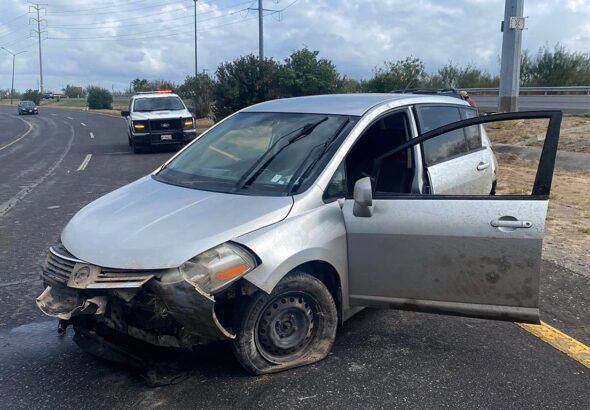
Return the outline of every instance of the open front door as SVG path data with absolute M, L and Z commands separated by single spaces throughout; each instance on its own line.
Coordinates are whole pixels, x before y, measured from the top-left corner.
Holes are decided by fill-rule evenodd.
M 500 168 L 496 170 L 498 195 L 429 195 L 385 193 L 377 192 L 372 196 L 359 184 L 355 197 L 346 199 L 343 209 L 348 239 L 350 305 L 374 306 L 535 323 L 539 322 L 539 281 L 543 235 L 561 120 L 561 112 L 525 112 L 483 116 L 449 124 L 417 137 L 382 155 L 382 159 L 420 143 L 422 150 L 424 142 L 440 138 L 450 142 L 449 133 L 461 129 L 473 138 L 473 132 L 483 133 L 490 123 L 505 122 L 514 125 L 519 120 L 548 120 L 547 131 L 540 161 L 536 170 L 535 163 L 520 163 L 512 157 L 507 161 L 511 172 L 502 172 L 503 158 L 499 160 Z M 527 189 L 516 188 L 511 181 L 528 169 L 531 176 L 531 187 Z M 449 162 L 460 158 L 463 167 L 470 152 L 460 155 L 450 151 Z M 364 184 L 369 184 L 369 179 L 365 177 Z M 450 173 L 448 183 L 454 178 Z M 478 161 L 473 167 L 482 166 Z

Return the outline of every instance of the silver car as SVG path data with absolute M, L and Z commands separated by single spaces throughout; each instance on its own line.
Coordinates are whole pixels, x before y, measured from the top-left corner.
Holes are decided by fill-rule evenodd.
M 371 306 L 534 323 L 539 321 L 538 298 L 542 240 L 561 118 L 561 112 L 529 112 L 479 116 L 467 103 L 451 97 L 403 94 L 360 94 L 304 97 L 271 101 L 249 107 L 219 122 L 151 174 L 110 193 L 81 209 L 61 233 L 61 243 L 51 248 L 41 270 L 46 288 L 36 301 L 44 313 L 59 318 L 60 331 L 73 324 L 76 342 L 88 351 L 113 359 L 124 349 L 119 341 L 128 339 L 148 345 L 186 347 L 218 340 L 230 340 L 239 363 L 253 375 L 275 372 L 323 360 L 332 348 L 338 326 L 363 307 Z M 482 124 L 497 121 L 539 118 L 550 119 L 542 156 L 532 192 L 515 196 L 495 195 L 497 163 Z M 107 347 L 115 347 L 117 354 L 106 355 Z

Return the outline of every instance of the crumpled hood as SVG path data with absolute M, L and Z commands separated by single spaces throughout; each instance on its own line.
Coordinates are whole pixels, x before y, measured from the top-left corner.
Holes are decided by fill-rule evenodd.
M 181 118 L 187 118 L 192 116 L 190 112 L 186 110 L 166 110 L 162 111 L 138 112 L 133 112 L 133 120 L 163 119 Z
M 292 197 L 268 197 L 227 194 L 203 191 L 165 184 L 146 176 L 128 185 L 118 189 L 96 200 L 79 211 L 66 226 L 61 235 L 62 242 L 66 249 L 79 259 L 104 267 L 127 269 L 161 269 L 177 267 L 189 259 L 208 249 L 244 234 L 284 219 L 288 214 L 293 203 Z

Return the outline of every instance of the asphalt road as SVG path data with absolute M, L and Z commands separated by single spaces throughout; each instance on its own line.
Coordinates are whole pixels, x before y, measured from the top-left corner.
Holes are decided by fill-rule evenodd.
M 164 352 L 153 358 L 178 366 L 186 380 L 174 385 L 156 388 L 147 388 L 140 374 L 126 368 L 96 359 L 80 351 L 71 339 L 71 330 L 65 338 L 56 336 L 56 321 L 42 315 L 35 306 L 34 299 L 41 291 L 38 266 L 49 245 L 56 242 L 61 229 L 75 212 L 94 199 L 151 171 L 173 153 L 167 152 L 132 155 L 127 145 L 123 119 L 85 112 L 62 109 L 42 109 L 38 116 L 17 117 L 12 107 L 0 106 L 0 407 L 13 409 L 26 408 L 318 408 L 590 408 L 590 370 L 512 323 L 488 321 L 384 310 L 365 310 L 346 323 L 339 331 L 333 352 L 326 360 L 314 365 L 270 376 L 252 377 L 243 372 L 225 343 L 204 346 L 181 355 Z M 542 309 L 543 319 L 586 344 L 590 344 L 590 310 L 589 279 L 546 262 L 543 266 Z M 78 170 L 90 153 L 86 168 Z
M 519 98 L 519 111 L 547 110 L 561 110 L 566 113 L 579 114 L 585 114 L 590 113 L 590 95 L 521 95 Z M 479 108 L 496 110 L 498 106 L 498 96 L 488 96 L 472 95 Z

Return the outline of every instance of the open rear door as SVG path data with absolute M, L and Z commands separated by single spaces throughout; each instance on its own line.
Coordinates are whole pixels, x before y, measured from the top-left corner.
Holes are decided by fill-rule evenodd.
M 368 213 L 355 211 L 355 199 L 346 199 L 343 209 L 348 239 L 350 305 L 374 306 L 535 323 L 539 322 L 539 283 L 542 243 L 562 114 L 558 111 L 497 114 L 473 118 L 449 124 L 426 133 L 403 144 L 382 156 L 392 155 L 413 146 L 443 136 L 452 131 L 469 127 L 469 132 L 491 123 L 506 122 L 513 125 L 522 120 L 546 120 L 547 126 L 541 157 L 535 172 L 533 162 L 509 166 L 514 172 L 497 172 L 498 195 L 455 195 L 375 194 Z M 530 170 L 532 187 L 525 189 L 513 186 L 512 182 L 525 168 Z

